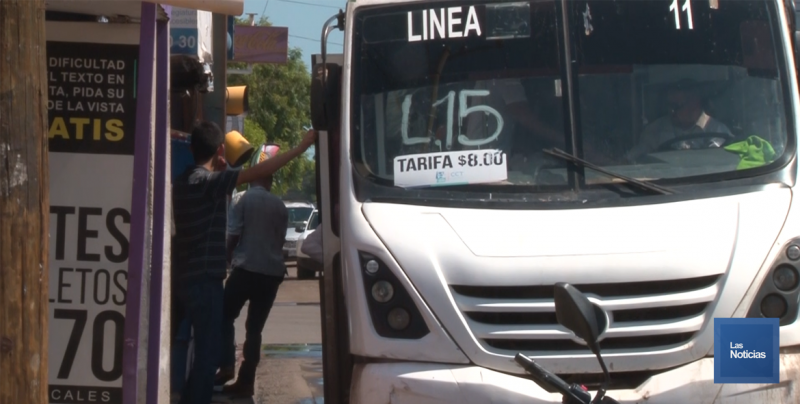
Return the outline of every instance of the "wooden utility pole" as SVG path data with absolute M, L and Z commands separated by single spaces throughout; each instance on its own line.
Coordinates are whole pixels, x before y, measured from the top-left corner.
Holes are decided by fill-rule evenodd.
M 47 137 L 47 98 L 45 12 L 44 0 L 0 0 L 0 404 L 46 404 L 48 400 L 48 251 L 49 213 Z

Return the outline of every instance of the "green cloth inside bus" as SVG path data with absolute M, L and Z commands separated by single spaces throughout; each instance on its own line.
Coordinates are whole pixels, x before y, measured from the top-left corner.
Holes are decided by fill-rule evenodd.
M 771 144 L 761 137 L 753 135 L 749 137 L 745 140 L 740 142 L 734 143 L 724 147 L 725 150 L 738 154 L 741 159 L 737 169 L 740 170 L 758 167 L 771 163 L 774 159 L 776 154 Z

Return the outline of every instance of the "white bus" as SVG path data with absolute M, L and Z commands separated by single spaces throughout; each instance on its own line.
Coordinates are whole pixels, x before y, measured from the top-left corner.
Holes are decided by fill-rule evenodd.
M 798 97 L 794 4 L 777 0 L 453 1 L 360 0 L 347 2 L 345 11 L 331 19 L 323 30 L 323 58 L 327 31 L 344 30 L 344 54 L 314 67 L 312 102 L 315 128 L 322 130 L 318 150 L 320 208 L 324 238 L 324 344 L 326 403 L 558 403 L 562 396 L 533 384 L 512 358 L 520 351 L 565 380 L 596 390 L 603 382 L 600 366 L 588 348 L 555 321 L 552 285 L 568 281 L 598 304 L 609 321 L 599 342 L 611 375 L 608 394 L 623 403 L 800 403 L 800 287 L 800 202 L 792 196 L 797 188 Z M 780 384 L 714 384 L 714 318 L 780 318 Z

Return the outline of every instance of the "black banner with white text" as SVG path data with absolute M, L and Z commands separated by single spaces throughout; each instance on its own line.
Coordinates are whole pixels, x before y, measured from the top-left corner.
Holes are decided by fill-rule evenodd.
M 48 72 L 48 121 L 49 147 L 51 152 L 70 152 L 133 155 L 136 117 L 136 75 L 139 46 L 127 45 L 48 42 L 47 48 Z

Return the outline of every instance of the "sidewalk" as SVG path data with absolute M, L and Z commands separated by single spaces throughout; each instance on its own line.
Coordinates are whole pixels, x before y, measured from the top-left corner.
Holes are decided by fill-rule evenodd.
M 319 280 L 297 280 L 295 267 L 289 266 L 289 275 L 280 287 L 266 325 L 262 333 L 262 357 L 257 370 L 255 392 L 253 399 L 232 400 L 220 395 L 215 396 L 215 402 L 235 404 L 323 404 L 320 312 L 319 301 Z M 237 364 L 237 372 L 243 358 L 241 350 L 245 334 L 244 324 L 247 310 L 245 306 L 236 322 Z
M 321 351 L 319 346 L 311 346 L 311 352 L 303 345 L 285 345 L 275 346 L 265 345 L 265 350 L 257 370 L 256 377 L 255 395 L 250 399 L 240 399 L 232 400 L 222 395 L 215 395 L 213 402 L 223 404 L 323 404 Z M 237 352 L 237 371 L 242 360 L 240 348 Z

